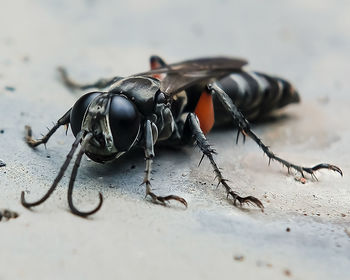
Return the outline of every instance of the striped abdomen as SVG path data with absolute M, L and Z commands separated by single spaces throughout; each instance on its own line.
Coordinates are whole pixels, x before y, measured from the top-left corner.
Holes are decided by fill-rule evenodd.
M 264 116 L 275 110 L 291 103 L 296 103 L 300 101 L 298 93 L 288 81 L 280 78 L 256 72 L 243 72 L 239 73 L 233 73 L 217 81 L 218 85 L 229 95 L 235 104 L 242 112 L 247 119 L 252 121 Z M 218 124 L 225 122 L 227 114 L 224 113 L 224 109 L 216 98 L 214 99 L 215 115 L 215 123 Z

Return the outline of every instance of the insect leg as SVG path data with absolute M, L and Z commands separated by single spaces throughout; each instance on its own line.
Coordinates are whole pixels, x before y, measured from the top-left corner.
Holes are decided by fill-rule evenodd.
M 314 172 L 320 169 L 328 169 L 337 172 L 342 176 L 344 176 L 340 168 L 334 165 L 323 163 L 316 165 L 312 167 L 305 167 L 294 164 L 287 161 L 275 155 L 254 133 L 250 128 L 249 123 L 243 115 L 234 104 L 229 96 L 215 83 L 208 86 L 209 90 L 217 95 L 218 98 L 221 102 L 228 112 L 230 112 L 234 122 L 238 127 L 238 133 L 242 133 L 244 136 L 248 136 L 259 145 L 259 146 L 268 157 L 270 162 L 271 160 L 275 160 L 283 165 L 289 169 L 287 170 L 293 169 L 300 173 L 304 178 L 304 172 L 309 173 L 313 178 L 317 179 Z
M 24 191 L 22 191 L 21 196 L 21 203 L 24 207 L 28 208 L 39 205 L 48 199 L 57 186 L 59 182 L 62 178 L 78 146 L 80 141 L 81 141 L 83 135 L 83 131 L 79 132 L 73 144 L 71 149 L 66 158 L 66 159 L 54 181 L 51 186 L 47 192 L 42 198 L 35 202 L 29 203 L 25 200 L 25 195 Z
M 13 219 L 18 217 L 19 216 L 18 213 L 14 212 L 14 211 L 7 209 L 1 209 L 0 212 L 0 220 L 1 222 L 2 218 L 6 218 L 8 220 L 12 218 L 13 218 Z
M 32 130 L 30 126 L 28 125 L 25 126 L 26 134 L 26 135 L 25 139 L 27 144 L 32 147 L 35 147 L 41 144 L 46 144 L 51 136 L 55 133 L 58 128 L 63 125 L 68 125 L 70 122 L 70 117 L 71 109 L 69 109 L 56 123 L 49 131 L 46 135 L 43 136 L 43 138 L 39 139 L 36 140 L 32 138 Z
M 217 178 L 219 182 L 218 185 L 222 184 L 226 190 L 227 193 L 227 197 L 231 196 L 233 200 L 234 206 L 238 200 L 240 206 L 245 203 L 248 204 L 253 204 L 263 210 L 264 206 L 260 200 L 252 196 L 242 197 L 240 196 L 234 191 L 231 188 L 227 183 L 227 180 L 223 176 L 212 155 L 216 153 L 209 143 L 200 127 L 198 119 L 194 113 L 190 113 L 187 118 L 186 123 L 189 127 L 194 138 L 198 146 L 203 153 L 203 157 L 206 156 L 209 160 L 213 168 Z
M 151 123 L 148 119 L 145 124 L 144 132 L 145 134 L 145 146 L 144 146 L 146 166 L 145 170 L 145 174 L 143 182 L 141 185 L 144 184 L 146 185 L 146 196 L 148 196 L 149 195 L 152 199 L 154 203 L 158 203 L 164 205 L 165 205 L 166 201 L 172 200 L 176 200 L 178 201 L 187 207 L 187 203 L 185 199 L 181 197 L 175 195 L 161 196 L 154 194 L 151 188 L 151 182 L 150 184 L 151 176 L 151 171 L 152 163 L 154 156 L 154 147 L 153 140 L 152 127 Z
M 61 78 L 66 87 L 72 90 L 84 90 L 92 88 L 96 88 L 101 89 L 105 88 L 111 85 L 122 78 L 122 77 L 117 76 L 110 79 L 100 79 L 93 83 L 89 84 L 81 84 L 72 80 L 68 75 L 66 69 L 62 67 L 59 67 L 58 70 L 61 76 Z
M 103 197 L 101 193 L 99 193 L 99 203 L 97 207 L 91 211 L 83 212 L 80 211 L 74 206 L 72 198 L 74 183 L 76 178 L 77 172 L 80 165 L 81 160 L 86 148 L 86 144 L 88 143 L 92 136 L 92 135 L 93 134 L 89 133 L 83 138 L 81 145 L 81 147 L 77 155 L 74 165 L 69 183 L 68 194 L 68 202 L 72 213 L 81 217 L 86 217 L 95 213 L 101 208 L 103 201 Z

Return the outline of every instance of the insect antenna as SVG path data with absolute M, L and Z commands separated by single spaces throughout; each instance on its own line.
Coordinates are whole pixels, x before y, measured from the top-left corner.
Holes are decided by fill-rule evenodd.
M 75 140 L 69 153 L 68 154 L 64 163 L 61 167 L 59 172 L 57 176 L 51 186 L 47 192 L 42 198 L 35 202 L 30 203 L 25 200 L 25 193 L 26 192 L 22 191 L 21 196 L 21 203 L 24 207 L 28 208 L 39 205 L 47 200 L 56 188 L 59 182 L 62 178 L 80 142 L 83 136 L 83 131 L 80 131 L 77 135 L 76 139 Z
M 74 184 L 77 174 L 78 168 L 79 168 L 82 157 L 84 154 L 86 146 L 89 141 L 92 137 L 92 133 L 88 133 L 84 138 L 81 143 L 81 147 L 77 155 L 72 172 L 69 183 L 68 194 L 68 203 L 72 213 L 81 217 L 86 217 L 95 213 L 101 208 L 103 201 L 103 197 L 101 193 L 99 191 L 99 203 L 96 208 L 90 211 L 84 212 L 79 211 L 75 206 L 74 206 L 72 197 Z

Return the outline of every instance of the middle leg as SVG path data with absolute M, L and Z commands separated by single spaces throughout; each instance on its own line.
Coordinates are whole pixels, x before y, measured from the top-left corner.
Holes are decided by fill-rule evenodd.
M 241 207 L 243 203 L 249 204 L 253 204 L 263 210 L 264 206 L 260 200 L 252 196 L 242 197 L 238 195 L 235 191 L 233 191 L 224 178 L 219 168 L 214 160 L 213 155 L 216 153 L 209 143 L 200 127 L 198 119 L 194 113 L 190 113 L 187 118 L 185 127 L 187 124 L 198 146 L 202 150 L 203 154 L 201 161 L 205 155 L 208 158 L 214 170 L 216 177 L 219 181 L 218 185 L 222 184 L 225 189 L 227 193 L 227 198 L 230 196 L 233 200 L 234 206 L 238 200 Z

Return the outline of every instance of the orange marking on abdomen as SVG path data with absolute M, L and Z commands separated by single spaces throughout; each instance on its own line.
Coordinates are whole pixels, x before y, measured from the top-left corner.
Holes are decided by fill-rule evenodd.
M 203 91 L 195 108 L 195 113 L 197 116 L 200 122 L 200 127 L 204 134 L 205 134 L 209 133 L 213 126 L 215 121 L 213 104 L 212 95 L 205 91 Z

